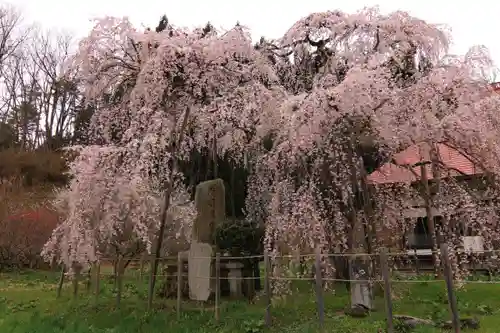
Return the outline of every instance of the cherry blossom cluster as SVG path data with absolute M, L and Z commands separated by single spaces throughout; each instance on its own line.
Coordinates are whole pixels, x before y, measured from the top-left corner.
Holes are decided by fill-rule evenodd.
M 500 170 L 498 132 L 500 99 L 492 93 L 483 75 L 491 69 L 492 63 L 483 47 L 475 47 L 464 57 L 448 56 L 449 34 L 445 28 L 428 23 L 402 12 L 383 14 L 376 8 L 368 8 L 352 14 L 333 11 L 312 14 L 298 21 L 279 40 L 262 40 L 253 46 L 247 28 L 238 25 L 226 32 L 219 32 L 209 25 L 203 29 L 183 29 L 167 24 L 164 29 L 137 31 L 128 20 L 107 17 L 97 22 L 89 36 L 82 41 L 78 52 L 68 65 L 77 75 L 87 101 L 96 108 L 89 133 L 96 145 L 83 148 L 71 166 L 72 182 L 60 195 L 66 218 L 47 245 L 46 253 L 61 258 L 65 263 L 94 261 L 113 244 L 121 243 L 125 248 L 138 241 L 150 248 L 159 225 L 159 213 L 165 189 L 172 188 L 169 229 L 171 233 L 187 232 L 194 213 L 178 165 L 180 161 L 189 161 L 190 151 L 206 149 L 242 164 L 250 171 L 246 209 L 247 218 L 266 225 L 266 249 L 275 254 L 294 251 L 311 253 L 318 245 L 323 253 L 374 250 L 378 242 L 368 245 L 356 238 L 353 231 L 359 223 L 374 226 L 372 230 L 388 230 L 393 238 L 400 238 L 414 226 L 402 213 L 425 195 L 412 180 L 390 185 L 371 186 L 367 174 L 392 160 L 394 155 L 416 144 L 424 143 L 430 146 L 444 142 L 466 155 L 484 172 L 488 191 L 495 194 Z M 458 206 L 483 205 L 474 190 L 454 179 L 444 164 L 438 160 L 428 161 L 443 175 L 432 203 L 440 205 L 448 222 Z M 490 217 L 476 211 L 473 224 L 488 240 L 494 235 L 497 206 L 491 202 Z M 451 246 L 456 248 L 453 238 L 448 238 Z

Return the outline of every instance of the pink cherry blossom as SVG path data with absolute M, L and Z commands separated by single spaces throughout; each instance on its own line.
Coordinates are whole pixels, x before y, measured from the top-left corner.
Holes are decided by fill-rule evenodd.
M 312 14 L 298 21 L 278 40 L 262 40 L 253 47 L 247 28 L 238 25 L 226 32 L 219 32 L 209 26 L 205 29 L 182 29 L 169 24 L 163 31 L 137 31 L 128 20 L 108 17 L 98 21 L 89 36 L 82 41 L 78 52 L 68 65 L 72 71 L 76 71 L 87 101 L 96 107 L 89 134 L 96 145 L 82 148 L 71 166 L 72 182 L 59 196 L 67 217 L 46 245 L 46 256 L 55 256 L 67 264 L 92 262 L 120 247 L 121 254 L 138 241 L 149 250 L 157 235 L 163 209 L 169 209 L 167 231 L 175 236 L 181 229 L 188 234 L 194 212 L 177 165 L 178 161 L 187 161 L 192 150 L 209 149 L 243 164 L 250 172 L 246 209 L 247 219 L 266 225 L 266 249 L 272 253 L 311 252 L 319 246 L 323 252 L 364 251 L 401 240 L 415 225 L 403 213 L 425 197 L 418 184 L 409 180 L 391 184 L 371 184 L 366 170 L 378 168 L 409 147 L 422 144 L 432 148 L 439 143 L 453 147 L 481 169 L 485 183 L 480 189 L 460 180 L 438 158 L 429 156 L 425 162 L 432 163 L 432 178 L 440 181 L 430 201 L 442 211 L 444 221 L 441 233 L 452 249 L 456 270 L 461 272 L 458 238 L 451 221 L 466 217 L 490 247 L 497 232 L 497 202 L 483 200 L 486 192 L 491 198 L 497 194 L 499 166 L 499 97 L 493 94 L 483 75 L 493 68 L 485 48 L 475 47 L 464 57 L 448 55 L 449 32 L 443 27 L 427 23 L 404 12 L 381 14 L 377 8 L 367 8 L 353 14 L 332 11 Z M 370 244 L 354 240 L 354 231 L 361 223 L 380 233 L 385 230 L 389 239 L 376 239 Z M 456 214 L 462 206 L 482 208 L 463 210 Z M 396 168 L 414 168 L 401 162 Z

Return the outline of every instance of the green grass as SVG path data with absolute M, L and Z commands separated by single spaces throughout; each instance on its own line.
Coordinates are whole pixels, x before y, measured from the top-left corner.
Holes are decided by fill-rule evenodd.
M 56 300 L 58 273 L 54 272 L 30 272 L 0 274 L 0 333 L 56 333 L 60 332 L 77 333 L 147 332 L 200 333 L 257 333 L 261 332 L 308 333 L 318 332 L 316 300 L 311 284 L 303 284 L 289 297 L 274 303 L 272 308 L 273 326 L 269 331 L 264 328 L 264 306 L 261 300 L 256 300 L 254 304 L 249 304 L 245 301 L 237 302 L 223 301 L 221 305 L 221 320 L 216 323 L 212 306 L 208 305 L 202 306 L 185 302 L 181 320 L 176 319 L 175 300 L 156 299 L 154 312 L 145 313 L 147 282 L 139 283 L 137 276 L 126 276 L 122 302 L 120 309 L 116 309 L 112 281 L 102 277 L 100 297 L 96 305 L 94 296 L 86 291 L 82 283 L 78 299 L 72 299 L 70 284 L 65 284 L 61 298 Z M 404 314 L 436 320 L 449 320 L 449 315 L 445 288 L 443 284 L 430 281 L 413 283 L 394 282 L 394 314 Z M 325 320 L 326 332 L 339 333 L 371 333 L 384 331 L 385 324 L 384 301 L 379 291 L 376 297 L 376 311 L 366 318 L 356 319 L 345 316 L 342 312 L 348 304 L 349 296 L 343 286 L 338 286 L 335 293 L 325 293 L 326 316 Z M 462 316 L 477 316 L 481 322 L 479 333 L 500 333 L 500 284 L 471 284 L 456 293 Z M 414 332 L 426 333 L 441 332 L 434 328 L 423 328 Z

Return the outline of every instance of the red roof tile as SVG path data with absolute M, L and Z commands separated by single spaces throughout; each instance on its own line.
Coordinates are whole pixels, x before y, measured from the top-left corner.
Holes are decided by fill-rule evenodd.
M 410 147 L 394 156 L 395 163 L 386 163 L 367 177 L 370 183 L 379 183 L 377 184 L 416 181 L 416 174 L 420 179 L 420 166 L 414 166 L 416 163 L 429 161 L 429 147 L 425 144 L 419 144 Z M 438 144 L 438 151 L 441 160 L 449 172 L 442 176 L 455 175 L 471 175 L 480 173 L 480 171 L 467 157 L 455 150 L 443 144 Z M 500 93 L 500 81 L 490 84 L 494 91 Z M 426 166 L 428 178 L 432 180 L 433 176 L 430 165 Z M 413 172 L 404 167 L 399 166 L 396 164 L 410 166 Z
M 430 162 L 429 151 L 429 145 L 422 143 L 410 147 L 403 151 L 397 154 L 393 158 L 396 163 L 387 163 L 383 165 L 378 169 L 368 176 L 368 182 L 382 184 L 384 183 L 410 182 L 417 181 L 416 175 L 420 180 L 421 174 L 419 165 L 414 165 L 420 162 Z M 437 147 L 440 159 L 448 171 L 442 175 L 442 177 L 452 175 L 452 176 L 463 175 L 471 175 L 480 173 L 480 170 L 464 155 L 444 144 L 440 143 Z M 426 165 L 427 173 L 429 180 L 434 178 L 430 165 Z M 411 167 L 411 171 L 404 166 Z
M 49 209 L 45 208 L 41 207 L 43 208 L 38 208 L 30 210 L 27 210 L 17 214 L 11 215 L 6 218 L 9 220 L 26 220 L 39 221 L 45 219 L 52 220 L 56 220 L 59 218 L 57 214 L 53 211 Z

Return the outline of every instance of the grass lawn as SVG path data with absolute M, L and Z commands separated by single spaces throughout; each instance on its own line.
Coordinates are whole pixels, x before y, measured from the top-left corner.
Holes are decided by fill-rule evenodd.
M 78 333 L 146 332 L 201 333 L 257 333 L 261 332 L 308 333 L 319 332 L 317 321 L 316 302 L 313 286 L 308 284 L 301 285 L 298 291 L 286 299 L 278 301 L 272 306 L 273 326 L 269 331 L 264 328 L 264 306 L 261 299 L 253 303 L 223 301 L 221 305 L 221 321 L 215 322 L 213 310 L 209 305 L 204 308 L 185 303 L 181 321 L 176 320 L 175 300 L 156 300 L 154 313 L 146 313 L 146 282 L 140 284 L 137 277 L 128 276 L 125 283 L 121 308 L 116 310 L 111 280 L 103 278 L 101 284 L 101 294 L 97 305 L 92 293 L 88 293 L 82 284 L 78 300 L 71 299 L 70 285 L 66 283 L 60 299 L 56 299 L 58 272 L 35 272 L 0 274 L 0 333 L 55 333 L 59 332 Z M 449 320 L 449 314 L 444 284 L 433 282 L 404 283 L 394 282 L 394 314 L 404 314 L 436 320 Z M 372 333 L 385 331 L 385 319 L 383 298 L 379 293 L 376 298 L 377 310 L 367 318 L 357 319 L 344 316 L 343 309 L 348 305 L 349 297 L 343 286 L 338 286 L 336 293 L 325 293 L 326 311 L 325 332 L 340 333 Z M 482 327 L 474 332 L 485 333 L 500 333 L 500 284 L 471 284 L 456 293 L 462 316 L 478 316 Z M 414 332 L 441 332 L 434 328 L 422 328 Z

